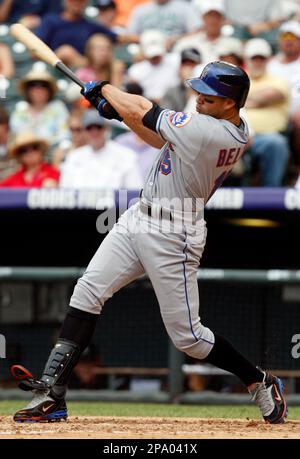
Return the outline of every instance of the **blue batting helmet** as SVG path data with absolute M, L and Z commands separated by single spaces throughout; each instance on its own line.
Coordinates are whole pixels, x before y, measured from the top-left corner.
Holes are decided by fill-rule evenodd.
M 186 80 L 187 85 L 189 86 L 199 93 L 207 95 L 218 96 L 235 100 L 238 107 L 240 108 L 244 106 L 249 91 L 250 83 L 248 75 L 242 68 L 222 61 L 217 61 L 207 64 L 204 68 L 200 76 L 201 77 Z

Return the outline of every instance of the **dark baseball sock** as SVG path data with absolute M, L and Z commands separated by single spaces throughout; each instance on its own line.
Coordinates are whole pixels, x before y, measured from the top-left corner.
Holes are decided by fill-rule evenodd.
M 87 346 L 94 332 L 99 316 L 98 314 L 94 314 L 77 309 L 69 306 L 68 311 L 60 332 L 59 338 L 71 341 L 79 345 L 81 354 Z
M 215 344 L 205 361 L 234 374 L 240 378 L 243 383 L 247 386 L 257 382 L 261 382 L 263 380 L 264 374 L 237 351 L 233 347 L 226 339 L 216 334 L 215 335 Z

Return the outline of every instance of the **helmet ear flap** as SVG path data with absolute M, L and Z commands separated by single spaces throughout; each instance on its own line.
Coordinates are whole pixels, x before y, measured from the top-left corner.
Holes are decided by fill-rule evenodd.
M 244 75 L 234 75 L 227 74 L 219 76 L 219 80 L 230 87 L 235 87 L 236 91 L 239 96 L 235 98 L 237 106 L 238 107 L 240 108 L 244 106 L 246 99 L 248 95 L 250 85 L 250 81 L 248 85 L 247 82 L 247 78 L 246 81 Z

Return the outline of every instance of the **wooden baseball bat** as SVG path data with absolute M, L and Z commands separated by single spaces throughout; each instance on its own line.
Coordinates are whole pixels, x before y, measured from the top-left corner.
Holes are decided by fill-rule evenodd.
M 56 68 L 68 77 L 82 88 L 86 85 L 77 77 L 71 69 L 67 67 L 49 47 L 31 31 L 22 24 L 20 23 L 15 23 L 10 26 L 10 34 L 20 42 L 24 44 L 31 54 L 36 57 L 50 65 Z

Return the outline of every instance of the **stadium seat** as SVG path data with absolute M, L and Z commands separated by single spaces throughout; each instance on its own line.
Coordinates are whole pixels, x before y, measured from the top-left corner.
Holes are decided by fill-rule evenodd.
M 128 66 L 132 64 L 133 62 L 133 55 L 129 50 L 131 45 L 118 45 L 120 46 L 116 46 L 114 52 L 115 59 L 117 59 L 121 60 Z
M 20 96 L 17 91 L 16 86 L 16 81 L 15 79 L 10 81 L 8 79 L 7 82 L 8 84 L 4 86 L 6 86 L 5 93 L 5 97 L 0 99 L 2 100 L 1 101 L 8 112 L 11 113 L 14 108 L 15 104 L 19 101 L 20 101 Z
M 5 44 L 9 46 L 10 46 L 13 40 L 9 32 L 9 26 L 6 24 L 1 24 L 0 27 L 0 42 Z

